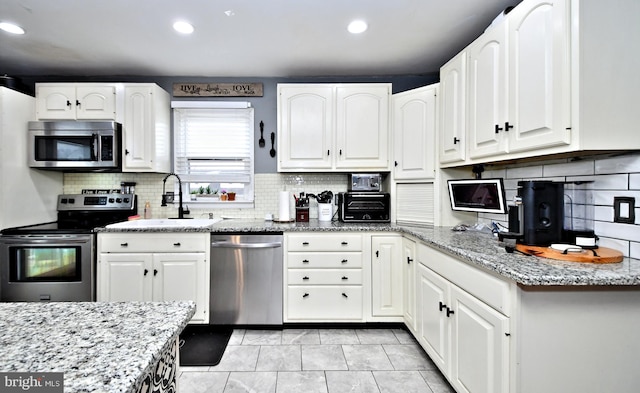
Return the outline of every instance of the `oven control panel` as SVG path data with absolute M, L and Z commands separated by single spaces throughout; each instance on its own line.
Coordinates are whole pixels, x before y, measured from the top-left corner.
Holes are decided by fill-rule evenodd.
M 135 203 L 135 194 L 127 194 L 113 193 L 111 194 L 63 194 L 58 196 L 58 200 L 57 207 L 58 211 L 77 210 L 85 210 L 89 211 L 104 210 L 132 210 Z

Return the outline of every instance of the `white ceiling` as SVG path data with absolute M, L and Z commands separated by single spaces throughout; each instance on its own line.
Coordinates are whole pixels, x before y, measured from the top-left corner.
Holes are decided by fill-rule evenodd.
M 0 73 L 12 76 L 54 75 L 73 76 L 127 75 L 155 76 L 260 77 L 382 75 L 419 75 L 433 72 L 481 33 L 505 7 L 516 4 L 520 0 L 0 0 L 0 22 L 15 22 L 27 30 L 24 36 L 12 36 L 0 30 Z M 351 35 L 345 30 L 348 22 L 357 18 L 367 20 L 370 29 L 360 35 Z M 195 27 L 194 35 L 178 35 L 171 26 L 178 18 L 190 21 Z

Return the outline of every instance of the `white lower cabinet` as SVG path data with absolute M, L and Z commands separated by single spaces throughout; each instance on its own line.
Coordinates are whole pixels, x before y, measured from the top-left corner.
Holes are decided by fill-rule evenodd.
M 209 323 L 209 234 L 148 233 L 144 234 L 120 233 L 101 233 L 98 237 L 97 301 L 172 301 L 191 300 L 196 303 L 196 311 L 190 323 Z
M 447 267 L 442 273 L 447 275 L 460 273 L 455 265 L 450 270 L 451 264 L 463 264 L 450 257 L 430 249 L 426 246 L 419 244 L 416 284 L 417 297 L 416 301 L 417 339 L 434 362 L 458 392 L 483 393 L 509 392 L 509 318 L 470 293 L 464 290 L 426 265 L 438 267 L 438 262 L 431 258 L 443 258 L 442 265 Z M 477 290 L 480 297 L 493 298 L 505 288 L 494 288 L 490 285 L 484 286 L 482 281 L 486 279 L 488 284 L 494 277 L 485 277 L 485 273 L 475 269 L 473 273 L 462 280 L 471 280 L 481 284 L 472 286 L 472 290 Z M 464 271 L 469 266 L 462 266 Z
M 371 238 L 371 299 L 372 309 L 371 313 L 372 317 L 391 316 L 402 317 L 403 313 L 403 293 L 402 289 L 403 277 L 401 254 L 402 240 L 402 236 L 380 235 L 373 235 Z
M 402 287 L 403 293 L 403 314 L 405 324 L 414 335 L 417 329 L 416 322 L 416 249 L 416 242 L 403 236 L 402 241 L 402 255 L 401 259 L 402 269 L 402 276 L 403 283 Z
M 285 257 L 285 287 L 284 322 L 364 322 L 363 303 L 363 234 L 335 234 L 297 233 L 285 235 L 286 252 Z

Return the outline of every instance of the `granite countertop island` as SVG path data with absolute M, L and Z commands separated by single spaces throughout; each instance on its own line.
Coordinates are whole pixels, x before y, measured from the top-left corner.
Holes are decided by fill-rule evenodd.
M 64 372 L 64 392 L 128 392 L 151 391 L 150 387 L 164 385 L 168 387 L 167 391 L 176 391 L 176 370 L 177 338 L 195 312 L 195 302 L 134 302 L 112 303 L 98 302 L 22 303 L 0 303 L 0 371 L 37 373 Z
M 504 245 L 490 233 L 474 231 L 457 232 L 448 227 L 424 227 L 393 224 L 343 223 L 338 221 L 324 222 L 313 219 L 309 222 L 277 223 L 269 221 L 254 220 L 230 219 L 216 222 L 204 227 L 169 228 L 165 229 L 139 227 L 132 229 L 97 228 L 96 232 L 178 232 L 182 231 L 195 232 L 329 232 L 343 231 L 400 233 L 412 236 L 428 245 L 453 255 L 459 259 L 497 274 L 525 286 L 573 286 L 577 285 L 610 286 L 640 286 L 640 260 L 628 258 L 619 263 L 603 264 L 567 262 L 506 252 Z

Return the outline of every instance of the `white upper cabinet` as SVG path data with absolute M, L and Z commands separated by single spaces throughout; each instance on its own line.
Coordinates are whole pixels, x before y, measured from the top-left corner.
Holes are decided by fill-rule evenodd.
M 59 83 L 37 83 L 36 88 L 36 117 L 40 120 L 116 120 L 116 88 L 114 84 Z
M 465 148 L 466 144 L 466 86 L 467 88 L 466 52 L 463 51 L 442 67 L 440 71 L 440 133 L 439 144 L 440 148 L 439 157 L 441 163 L 452 163 L 464 161 L 466 156 Z
M 295 171 L 317 171 L 338 170 L 342 171 L 363 170 L 389 170 L 389 98 L 391 90 L 391 84 L 278 84 L 278 171 L 288 172 Z
M 167 173 L 171 171 L 170 110 L 170 99 L 168 93 L 155 84 L 124 84 L 123 149 L 123 172 L 154 172 Z
M 627 150 L 640 149 L 640 140 L 635 132 L 640 117 L 634 96 L 640 87 L 637 71 L 640 66 L 640 52 L 630 50 L 622 43 L 640 41 L 640 30 L 637 26 L 638 1 L 625 0 L 614 3 L 572 0 L 523 0 L 501 22 L 494 25 L 441 69 L 440 164 L 444 167 L 555 155 L 569 153 L 573 155 L 588 151 Z M 465 55 L 468 61 L 467 84 L 463 83 L 465 74 L 459 74 Z M 458 117 L 458 108 L 466 108 L 466 114 Z M 459 90 L 465 98 L 453 99 Z
M 506 114 L 507 110 L 507 53 L 506 22 L 490 30 L 477 39 L 468 49 L 469 63 L 469 83 L 468 92 L 469 96 L 468 115 L 469 144 L 470 158 L 483 157 L 507 151 L 507 142 L 505 137 L 507 133 L 503 132 L 507 118 Z
M 353 85 L 344 85 L 336 87 L 336 147 L 338 151 L 335 163 L 336 169 L 346 170 L 355 169 L 370 169 L 389 170 L 389 110 L 391 89 L 389 84 L 383 84 L 378 86 L 372 85 L 363 86 Z
M 435 147 L 437 119 L 437 104 L 438 84 L 431 85 L 396 94 L 392 96 L 393 111 L 394 159 L 394 178 L 398 180 L 415 179 L 433 179 L 435 175 L 436 151 Z
M 278 169 L 294 170 L 302 167 L 310 169 L 332 169 L 331 149 L 333 148 L 333 138 L 332 125 L 334 108 L 333 87 L 320 85 L 278 85 L 278 152 L 279 156 Z
M 509 95 L 508 100 L 509 110 L 504 132 L 509 134 L 509 151 L 519 151 L 558 145 L 567 145 L 571 142 L 570 117 L 570 107 L 569 18 L 566 0 L 542 1 L 524 1 L 510 13 L 507 21 L 509 42 Z

